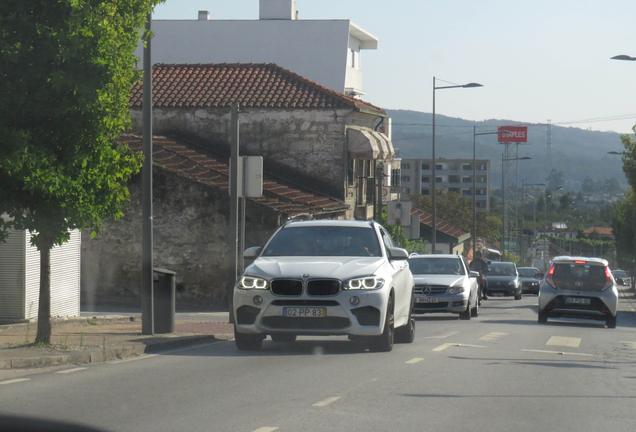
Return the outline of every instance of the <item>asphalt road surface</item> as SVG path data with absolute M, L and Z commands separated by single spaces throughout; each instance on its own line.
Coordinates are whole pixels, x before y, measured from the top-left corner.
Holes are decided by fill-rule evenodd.
M 220 342 L 161 354 L 37 374 L 9 382 L 0 382 L 0 413 L 84 423 L 105 431 L 204 431 L 243 432 L 458 431 L 516 432 L 523 431 L 632 431 L 636 425 L 636 317 L 629 302 L 622 302 L 616 329 L 607 329 L 601 322 L 564 320 L 537 324 L 536 296 L 525 296 L 519 302 L 505 297 L 483 302 L 479 317 L 462 322 L 453 315 L 427 315 L 418 317 L 415 343 L 396 345 L 391 353 L 365 353 L 345 338 L 302 338 L 291 344 L 264 341 L 262 352 L 238 352 L 233 342 Z

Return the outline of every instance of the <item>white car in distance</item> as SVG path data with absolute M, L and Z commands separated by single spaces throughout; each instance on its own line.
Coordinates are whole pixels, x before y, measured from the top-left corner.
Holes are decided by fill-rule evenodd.
M 265 246 L 247 249 L 243 255 L 247 258 L 256 258 L 239 279 L 234 289 L 233 304 L 235 344 L 239 350 L 258 350 L 268 334 L 274 342 L 293 342 L 298 335 L 346 335 L 352 340 L 363 343 L 372 351 L 391 351 L 394 341 L 409 343 L 414 340 L 415 324 L 413 313 L 413 278 L 407 261 L 408 253 L 403 249 L 395 247 L 389 233 L 379 224 L 372 221 L 317 220 L 287 223 L 277 230 Z
M 458 313 L 460 319 L 468 320 L 472 317 L 478 317 L 479 304 L 478 273 L 470 270 L 463 256 L 449 254 L 421 255 L 413 254 L 409 259 L 409 264 L 415 280 L 415 300 L 414 309 L 416 314 L 431 313 Z

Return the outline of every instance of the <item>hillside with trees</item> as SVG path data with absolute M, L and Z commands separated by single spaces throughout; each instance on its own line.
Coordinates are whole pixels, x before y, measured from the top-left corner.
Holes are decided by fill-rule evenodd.
M 531 160 L 519 162 L 519 184 L 522 179 L 529 183 L 545 182 L 553 169 L 563 172 L 563 185 L 566 190 L 580 191 L 587 178 L 586 188 L 592 185 L 595 190 L 618 183 L 623 191 L 627 185 L 620 156 L 606 154 L 610 151 L 622 151 L 621 138 L 619 133 L 592 131 L 573 127 L 551 126 L 551 161 L 547 161 L 547 124 L 530 124 L 505 120 L 489 120 L 477 122 L 436 114 L 436 153 L 439 158 L 472 158 L 473 140 L 473 126 L 477 126 L 477 132 L 489 132 L 496 131 L 498 126 L 528 126 L 528 144 L 519 145 L 519 156 L 531 156 Z M 402 110 L 387 110 L 392 120 L 392 139 L 394 147 L 398 149 L 400 158 L 431 158 L 432 118 L 430 113 Z M 493 189 L 499 188 L 501 180 L 501 161 L 503 146 L 497 143 L 496 135 L 476 136 L 477 158 L 491 159 L 491 176 Z

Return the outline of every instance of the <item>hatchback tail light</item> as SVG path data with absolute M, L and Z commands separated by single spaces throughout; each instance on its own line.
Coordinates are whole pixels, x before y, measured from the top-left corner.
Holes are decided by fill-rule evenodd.
M 550 269 L 546 277 L 546 282 L 551 286 L 554 288 L 556 288 L 555 284 L 553 280 L 553 275 L 555 271 L 555 266 L 553 265 Z
M 604 291 L 613 286 L 613 283 L 611 273 L 609 269 L 609 267 L 605 267 L 606 282 L 601 291 Z

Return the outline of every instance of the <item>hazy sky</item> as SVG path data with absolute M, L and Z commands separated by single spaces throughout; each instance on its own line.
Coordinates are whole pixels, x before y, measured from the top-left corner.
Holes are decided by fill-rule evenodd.
M 404 109 L 432 112 L 433 77 L 457 84 L 475 82 L 483 84 L 484 88 L 436 90 L 436 113 L 471 120 L 501 119 L 544 124 L 549 119 L 556 125 L 629 133 L 636 122 L 636 62 L 609 60 L 613 55 L 624 54 L 636 57 L 636 0 L 296 0 L 300 19 L 349 19 L 379 38 L 378 50 L 362 50 L 363 90 L 367 93 L 364 100 L 387 109 Z M 212 19 L 258 19 L 259 0 L 167 0 L 155 10 L 154 19 L 196 19 L 198 10 L 209 10 Z

